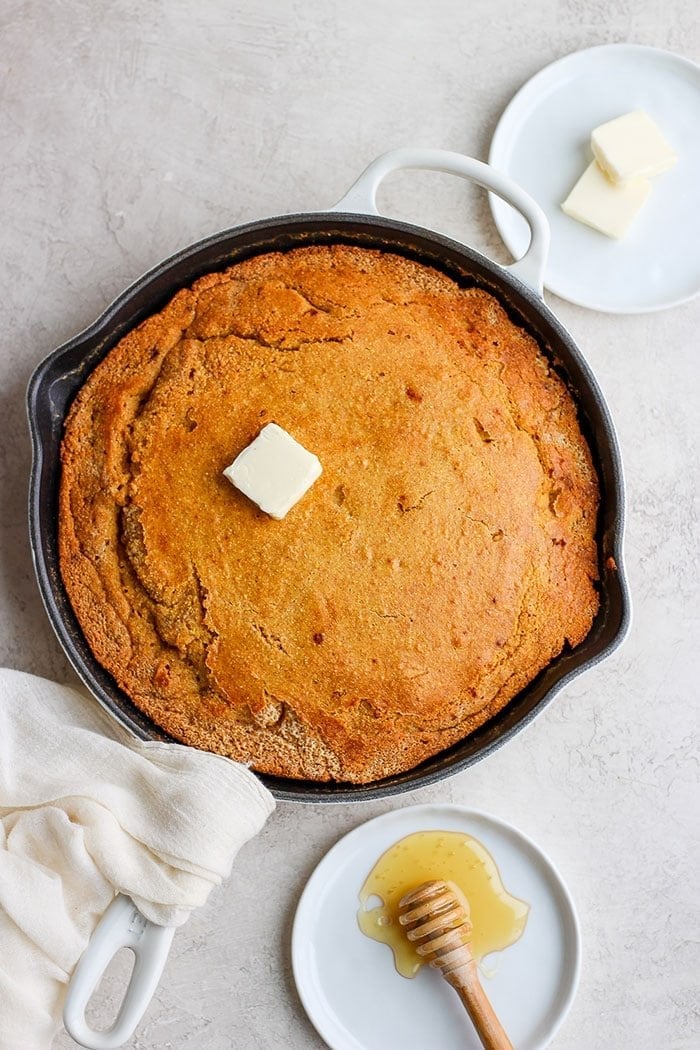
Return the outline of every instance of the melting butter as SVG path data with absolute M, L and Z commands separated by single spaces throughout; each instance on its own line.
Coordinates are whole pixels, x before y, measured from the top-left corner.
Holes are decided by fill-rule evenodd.
M 479 841 L 460 832 L 427 831 L 412 834 L 395 843 L 381 856 L 368 876 L 359 893 L 361 905 L 358 915 L 359 928 L 368 936 L 392 948 L 397 971 L 404 977 L 414 977 L 424 962 L 407 939 L 398 921 L 398 903 L 404 895 L 425 881 L 439 878 L 452 882 L 466 899 L 473 928 L 471 943 L 472 956 L 478 961 L 491 952 L 503 950 L 513 944 L 523 933 L 530 905 L 505 891 L 495 860 Z M 367 908 L 367 903 L 375 896 L 380 898 L 382 905 Z

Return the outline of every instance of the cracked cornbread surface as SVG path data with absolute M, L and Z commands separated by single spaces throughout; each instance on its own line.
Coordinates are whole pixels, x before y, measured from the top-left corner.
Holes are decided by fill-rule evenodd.
M 582 642 L 597 612 L 597 479 L 570 394 L 532 337 L 514 323 L 488 291 L 459 285 L 438 271 L 391 253 L 333 244 L 259 256 L 199 280 L 124 338 L 91 373 L 70 410 L 63 439 L 59 523 L 61 573 L 72 605 L 95 657 L 151 719 L 181 741 L 249 762 L 256 770 L 297 778 L 367 782 L 406 770 L 461 739 L 498 712 L 566 646 Z M 271 519 L 228 483 L 221 471 L 272 420 L 320 458 L 324 473 L 282 521 Z

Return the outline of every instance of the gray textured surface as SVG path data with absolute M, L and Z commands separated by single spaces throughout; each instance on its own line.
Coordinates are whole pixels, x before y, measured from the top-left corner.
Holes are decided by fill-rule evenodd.
M 0 11 L 0 202 L 2 218 L 2 339 L 0 397 L 0 659 L 7 665 L 66 681 L 72 676 L 45 619 L 33 578 L 24 517 L 30 452 L 22 402 L 29 373 L 43 355 L 91 321 L 126 284 L 183 244 L 247 218 L 324 206 L 337 199 L 366 162 L 392 146 L 411 144 L 449 148 L 484 158 L 497 118 L 513 92 L 537 69 L 567 52 L 606 41 L 642 42 L 699 58 L 700 30 L 693 0 L 671 3 L 538 0 L 529 5 L 492 1 L 321 2 L 134 0 L 5 0 Z M 297 1003 L 289 967 L 289 934 L 296 900 L 313 866 L 344 831 L 394 805 L 439 800 L 474 805 L 513 821 L 551 853 L 569 884 L 580 910 L 585 952 L 580 993 L 555 1047 L 690 1048 L 699 1042 L 696 998 L 698 915 L 694 887 L 698 867 L 697 740 L 699 302 L 647 317 L 604 317 L 549 299 L 592 363 L 619 427 L 629 486 L 628 567 L 635 608 L 632 634 L 618 654 L 571 685 L 529 730 L 484 763 L 443 785 L 393 802 L 328 808 L 279 807 L 263 834 L 242 852 L 230 881 L 178 935 L 161 987 L 131 1046 L 143 1050 L 174 1048 L 293 1050 L 322 1046 Z M 381 195 L 386 211 L 446 230 L 505 261 L 482 195 L 454 179 L 424 174 L 393 176 Z M 112 976 L 96 1012 L 105 1019 L 117 982 Z M 55 1044 L 61 1050 L 75 1045 L 64 1035 Z

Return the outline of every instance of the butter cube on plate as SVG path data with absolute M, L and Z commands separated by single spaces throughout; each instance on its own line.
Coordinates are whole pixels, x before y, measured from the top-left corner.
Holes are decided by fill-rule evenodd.
M 277 520 L 283 519 L 288 512 L 303 496 L 323 471 L 319 458 L 307 450 L 281 427 L 273 422 L 264 427 L 253 441 L 241 451 L 232 464 L 223 471 L 225 477 L 241 492 L 266 513 Z
M 591 148 L 598 163 L 612 181 L 621 182 L 637 178 L 650 178 L 663 172 L 674 166 L 678 157 L 653 120 L 644 111 L 634 111 L 605 123 L 594 129 L 591 135 Z
M 612 238 L 622 238 L 650 194 L 651 184 L 647 179 L 633 179 L 621 185 L 613 184 L 603 172 L 595 160 L 585 171 L 561 206 L 566 214 Z

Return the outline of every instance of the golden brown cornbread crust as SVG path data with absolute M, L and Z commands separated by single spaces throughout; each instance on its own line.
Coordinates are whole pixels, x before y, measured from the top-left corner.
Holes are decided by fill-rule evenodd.
M 389 253 L 335 244 L 260 256 L 201 279 L 123 339 L 91 374 L 69 412 L 62 449 L 59 527 L 61 571 L 70 600 L 94 655 L 143 711 L 176 738 L 251 763 L 256 770 L 298 778 L 367 782 L 405 770 L 461 739 L 495 714 L 564 648 L 584 640 L 597 610 L 597 479 L 571 396 L 531 336 L 515 325 L 487 291 L 461 287 L 438 271 Z M 282 426 L 321 460 L 324 473 L 283 521 L 270 519 L 230 485 L 221 472 L 270 420 Z

